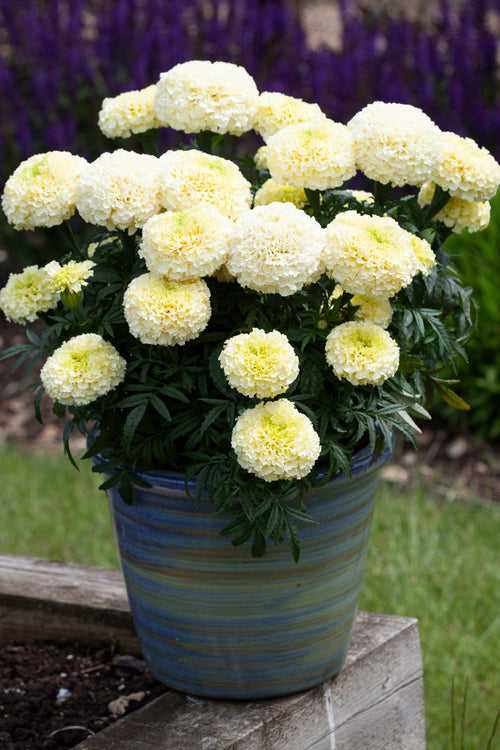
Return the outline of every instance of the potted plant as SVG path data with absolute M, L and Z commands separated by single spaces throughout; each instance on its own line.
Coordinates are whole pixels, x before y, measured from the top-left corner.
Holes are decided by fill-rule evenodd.
M 468 408 L 444 376 L 465 353 L 463 346 L 472 327 L 471 290 L 463 288 L 442 245 L 450 231 L 476 230 L 488 224 L 489 201 L 500 183 L 500 167 L 486 150 L 458 135 L 443 132 L 421 111 L 409 105 L 373 102 L 345 125 L 333 122 L 317 106 L 274 92 L 259 92 L 248 72 L 230 63 L 193 61 L 172 67 L 155 86 L 104 100 L 98 125 L 109 138 L 126 138 L 167 126 L 190 135 L 190 142 L 159 156 L 120 149 L 89 162 L 65 152 L 39 153 L 21 164 L 5 185 L 2 202 L 7 219 L 17 229 L 66 226 L 75 211 L 91 229 L 68 235 L 66 258 L 12 275 L 0 295 L 0 306 L 9 320 L 27 325 L 41 319 L 43 326 L 27 327 L 27 343 L 5 350 L 1 356 L 45 360 L 34 392 L 37 415 L 44 392 L 52 399 L 54 412 L 65 420 L 64 445 L 71 460 L 69 437 L 75 429 L 88 437 L 88 451 L 109 492 L 125 578 L 138 635 L 153 673 L 171 687 L 211 697 L 254 698 L 284 694 L 312 686 L 340 671 L 345 656 L 362 576 L 378 469 L 389 458 L 394 430 L 411 439 L 418 430 L 414 417 L 427 417 L 426 394 L 432 388 L 457 408 Z M 252 129 L 265 139 L 254 160 L 248 158 L 249 139 L 235 140 Z M 345 189 L 358 170 L 373 182 L 373 193 Z

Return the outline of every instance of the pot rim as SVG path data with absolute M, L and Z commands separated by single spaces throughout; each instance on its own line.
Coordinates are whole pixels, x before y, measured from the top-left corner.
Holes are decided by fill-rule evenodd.
M 364 473 L 369 470 L 375 470 L 388 461 L 392 453 L 392 445 L 385 444 L 382 450 L 374 453 L 368 445 L 354 453 L 351 459 L 351 473 L 340 472 L 331 479 L 328 484 L 336 484 L 350 480 L 357 475 Z M 171 470 L 152 469 L 145 470 L 139 469 L 134 469 L 134 473 L 139 479 L 144 481 L 152 487 L 185 492 L 187 486 L 189 494 L 196 489 L 196 480 L 193 479 L 186 483 L 185 478 L 185 473 Z M 91 459 L 96 463 L 101 463 L 105 461 L 99 453 Z M 319 480 L 324 476 L 323 472 L 318 472 L 314 478 Z

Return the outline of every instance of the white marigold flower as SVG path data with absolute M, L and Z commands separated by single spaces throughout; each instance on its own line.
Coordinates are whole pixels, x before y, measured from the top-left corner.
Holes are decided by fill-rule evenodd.
M 500 165 L 486 148 L 481 148 L 472 138 L 465 138 L 451 132 L 444 132 L 440 134 L 438 158 L 432 177 L 433 181 L 453 196 L 468 201 L 485 201 L 494 197 L 500 183 Z
M 356 307 L 355 318 L 362 321 L 368 321 L 384 328 L 388 327 L 392 319 L 393 312 L 390 302 L 387 298 L 377 297 L 371 297 L 364 295 L 354 295 L 351 299 L 351 304 Z
M 286 391 L 289 386 L 297 377 L 299 373 L 299 360 L 293 348 L 285 335 L 275 330 L 267 333 L 263 330 L 255 328 L 250 333 L 236 335 L 226 341 L 220 355 L 219 360 L 230 386 L 246 396 L 261 398 L 272 398 Z
M 338 378 L 346 380 L 355 386 L 364 385 L 379 385 L 396 373 L 399 366 L 399 347 L 389 334 L 381 327 L 371 322 L 363 321 L 351 321 L 335 327 L 328 336 L 326 342 L 326 358 Z
M 144 225 L 149 218 L 161 211 L 159 175 L 159 160 L 153 156 L 119 149 L 111 153 L 104 153 L 86 167 L 80 178 L 77 194 L 77 209 L 84 220 L 91 224 L 103 226 L 110 230 L 117 229 L 126 230 L 131 234 Z
M 307 202 L 306 194 L 303 188 L 295 187 L 290 185 L 286 185 L 278 182 L 271 177 L 258 189 L 255 195 L 254 202 L 256 206 L 269 204 L 275 202 L 286 202 L 294 204 L 298 208 L 302 208 Z
M 374 202 L 374 195 L 368 191 L 358 190 L 347 190 L 345 191 L 341 191 L 346 193 L 349 197 L 354 199 L 360 203 L 367 205 L 372 205 Z
M 250 208 L 252 198 L 250 184 L 244 177 L 236 165 L 229 160 L 194 150 L 167 151 L 160 159 L 161 171 L 161 187 L 162 201 L 165 208 L 176 211 L 186 209 L 202 203 L 215 206 L 222 214 L 231 219 L 235 219 Z
M 98 124 L 101 131 L 107 138 L 126 138 L 134 134 L 139 134 L 160 127 L 160 121 L 155 117 L 154 105 L 156 93 L 156 85 L 151 85 L 143 89 L 128 91 L 111 98 L 104 98 L 99 115 Z
M 455 233 L 460 233 L 465 230 L 471 232 L 477 232 L 486 228 L 490 221 L 491 207 L 489 201 L 470 201 L 455 197 L 451 197 L 445 205 L 433 218 L 443 223 Z M 431 203 L 435 192 L 435 183 L 429 181 L 421 187 L 418 197 L 419 206 L 425 207 Z
M 267 146 L 261 146 L 254 155 L 254 162 L 258 170 L 263 171 L 268 170 L 267 153 Z
M 357 166 L 367 177 L 383 184 L 391 184 L 395 186 L 412 185 L 420 185 L 432 175 L 438 154 L 440 131 L 430 118 L 420 109 L 411 105 L 376 101 L 365 107 L 350 120 L 348 127 L 354 138 L 354 146 Z
M 108 245 L 115 243 L 117 240 L 116 236 L 111 235 L 101 240 L 89 243 L 87 250 L 87 254 L 89 258 L 93 258 L 97 250 L 102 248 Z
M 429 274 L 436 263 L 436 257 L 430 245 L 427 240 L 420 238 L 408 232 L 409 237 L 417 262 L 417 270 L 425 276 Z
M 125 377 L 126 361 L 111 344 L 97 334 L 89 333 L 73 337 L 59 347 L 47 360 L 40 373 L 42 383 L 49 396 L 56 402 L 71 406 L 83 406 L 89 404 L 117 387 Z
M 160 122 L 173 128 L 188 133 L 195 133 L 206 131 L 222 134 L 227 133 L 239 135 L 251 129 L 258 101 L 258 90 L 253 79 L 243 67 L 231 63 L 193 60 L 176 65 L 167 72 L 161 74 L 157 89 L 155 104 L 155 113 Z
M 76 191 L 81 172 L 87 165 L 87 160 L 64 151 L 53 151 L 32 156 L 20 164 L 6 182 L 2 198 L 2 207 L 7 219 L 17 230 L 34 229 L 40 227 L 53 227 L 70 218 L 75 213 Z
M 271 176 L 279 182 L 305 188 L 321 190 L 338 187 L 356 174 L 352 136 L 347 126 L 328 120 L 288 126 L 271 137 L 268 142 L 266 156 Z
M 349 294 L 359 294 L 374 297 L 391 297 L 409 284 L 420 269 L 422 260 L 417 258 L 413 235 L 403 229 L 394 219 L 387 217 L 361 215 L 354 211 L 346 211 L 338 214 L 325 230 L 326 242 L 323 259 L 329 276 L 337 281 Z
M 339 284 L 335 284 L 335 286 L 330 296 L 329 301 L 333 300 L 334 301 L 340 298 L 344 293 L 344 291 L 343 287 Z
M 11 273 L 6 285 L 0 291 L 0 307 L 7 319 L 13 322 L 23 324 L 36 320 L 39 314 L 56 307 L 59 300 L 59 295 L 50 276 L 44 268 L 34 265 L 26 268 L 20 273 Z
M 285 399 L 260 404 L 243 412 L 237 420 L 233 430 L 231 443 L 240 466 L 256 476 L 268 482 L 287 479 L 300 479 L 309 474 L 321 452 L 320 440 L 309 418 L 297 410 L 293 403 Z
M 227 258 L 229 241 L 233 226 L 232 222 L 220 213 L 213 205 L 199 205 L 182 211 L 172 211 L 157 215 L 148 220 L 143 228 L 143 236 L 140 254 L 145 260 L 149 271 L 165 276 L 173 280 L 187 280 L 212 274 L 224 264 Z
M 243 215 L 236 223 L 230 246 L 230 253 L 227 265 L 229 272 L 236 277 L 240 285 L 261 292 L 278 294 L 288 296 L 300 290 L 305 284 L 310 283 L 319 270 L 324 246 L 324 233 L 317 221 L 289 203 L 273 203 L 266 206 L 259 206 Z
M 52 280 L 54 287 L 58 293 L 67 292 L 77 294 L 88 284 L 88 280 L 92 277 L 95 263 L 90 260 L 79 262 L 72 260 L 61 266 L 57 261 L 53 261 L 46 265 L 44 269 Z
M 124 294 L 124 313 L 131 333 L 143 343 L 164 346 L 182 345 L 191 340 L 197 338 L 207 325 L 211 315 L 210 292 L 206 283 L 200 279 L 185 281 L 174 281 L 153 273 L 146 273 L 132 280 Z
M 263 138 L 267 142 L 270 137 L 287 126 L 308 122 L 323 121 L 327 119 L 325 115 L 317 104 L 306 102 L 300 99 L 277 92 L 265 92 L 260 93 L 253 127 Z

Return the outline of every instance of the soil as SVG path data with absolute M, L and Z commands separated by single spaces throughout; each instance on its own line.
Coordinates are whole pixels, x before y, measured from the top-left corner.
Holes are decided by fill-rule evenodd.
M 0 749 L 5 750 L 58 750 L 71 748 L 165 692 L 165 687 L 153 679 L 144 662 L 131 656 L 115 654 L 112 644 L 90 645 L 71 642 L 35 642 L 31 643 L 9 643 L 0 651 Z

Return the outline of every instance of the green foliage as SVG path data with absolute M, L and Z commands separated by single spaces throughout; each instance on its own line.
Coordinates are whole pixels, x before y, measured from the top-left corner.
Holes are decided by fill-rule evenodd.
M 472 324 L 470 290 L 461 286 L 442 246 L 448 233 L 431 219 L 447 197 L 438 190 L 430 207 L 421 210 L 414 195 L 399 198 L 384 186 L 376 186 L 374 204 L 360 203 L 344 191 L 308 191 L 307 211 L 325 227 L 341 211 L 352 207 L 360 212 L 393 216 L 404 228 L 431 241 L 439 261 L 431 275 L 419 277 L 393 300 L 394 316 L 390 331 L 401 348 L 401 366 L 397 375 L 380 386 L 355 387 L 336 378 L 324 355 L 325 339 L 332 328 L 354 316 L 349 294 L 333 297 L 335 282 L 325 276 L 292 296 L 266 295 L 210 278 L 212 317 L 203 335 L 181 347 L 146 346 L 131 335 L 123 315 L 123 294 L 131 280 L 147 270 L 138 253 L 139 236 L 99 230 L 80 244 L 69 231 L 67 260 L 87 258 L 89 240 L 97 244 L 93 258 L 97 265 L 91 282 L 81 294 L 62 300 L 56 309 L 42 316 L 47 326 L 39 336 L 27 329 L 28 344 L 3 352 L 3 357 L 16 356 L 25 364 L 47 356 L 71 336 L 92 332 L 110 340 L 127 362 L 127 378 L 118 388 L 88 406 L 67 408 L 54 403 L 54 413 L 65 419 L 64 449 L 72 462 L 69 439 L 74 429 L 89 437 L 88 459 L 98 453 L 102 459 L 94 469 L 106 476 L 101 489 L 117 485 L 126 501 L 134 502 L 134 485 L 141 484 L 139 469 L 157 468 L 184 472 L 187 480 L 195 480 L 196 494 L 211 496 L 217 510 L 230 512 L 235 520 L 225 529 L 235 544 L 250 543 L 253 555 L 264 554 L 267 544 L 288 541 L 295 559 L 300 555 L 300 524 L 312 522 L 307 513 L 307 492 L 315 485 L 326 482 L 341 471 L 348 471 L 352 453 L 365 443 L 376 453 L 389 442 L 395 429 L 411 440 L 418 429 L 413 417 L 429 417 L 424 407 L 426 391 L 434 389 L 457 405 L 464 404 L 441 375 L 442 367 L 466 357 L 463 346 Z M 231 431 L 240 412 L 257 403 L 230 388 L 217 360 L 225 339 L 254 327 L 286 333 L 300 359 L 300 375 L 284 395 L 311 419 L 321 439 L 322 453 L 315 470 L 303 480 L 266 482 L 241 469 L 231 448 Z M 244 169 L 255 185 L 263 179 L 247 161 Z M 203 146 L 221 148 L 220 139 L 204 138 Z M 38 415 L 41 390 L 37 384 L 35 404 Z
M 478 306 L 478 320 L 469 347 L 470 361 L 467 370 L 463 372 L 463 382 L 462 391 L 465 399 L 472 407 L 468 422 L 474 430 L 487 439 L 499 440 L 500 436 L 500 297 L 499 290 L 500 268 L 500 193 L 492 202 L 491 220 L 489 225 L 482 233 L 455 235 L 450 236 L 446 243 L 446 248 L 465 283 L 474 286 L 474 293 Z M 453 419 L 454 414 L 444 410 L 445 419 Z

